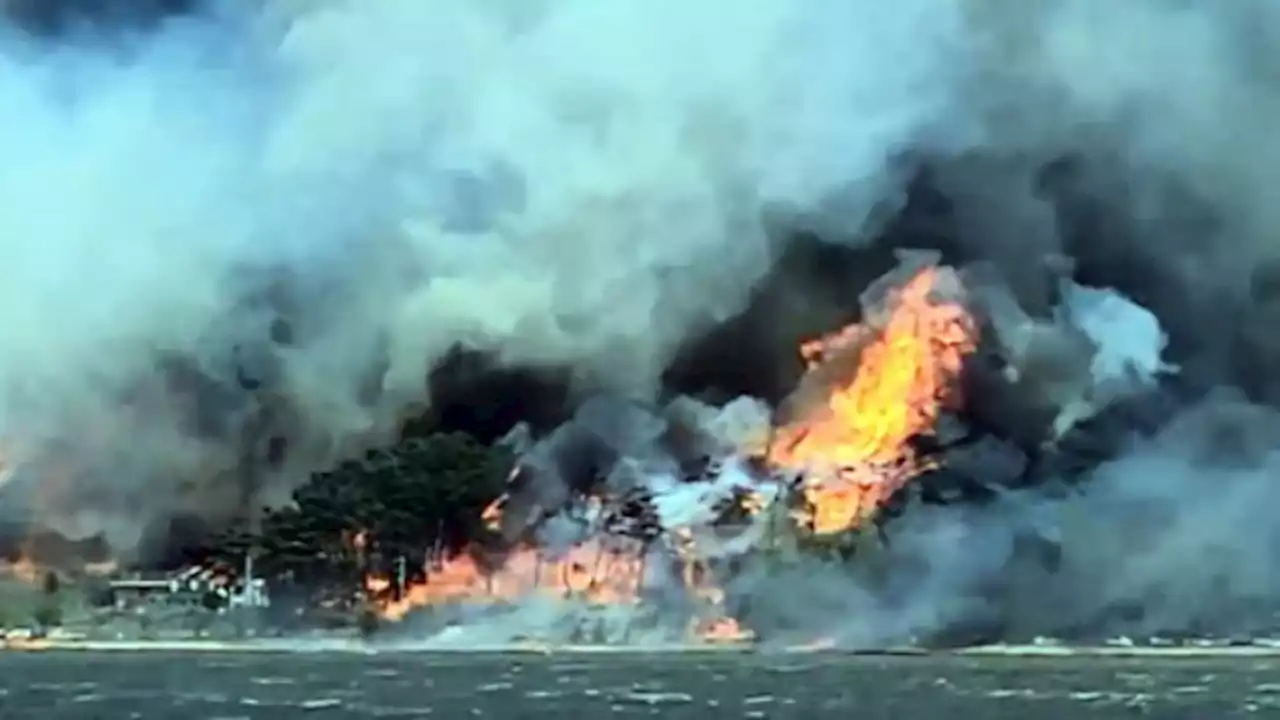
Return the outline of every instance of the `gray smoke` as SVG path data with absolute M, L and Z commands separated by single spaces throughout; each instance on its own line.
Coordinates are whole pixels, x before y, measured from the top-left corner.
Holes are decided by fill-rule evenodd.
M 1179 530 L 1171 515 L 1182 508 L 1181 487 L 1165 496 L 1128 480 L 1129 467 L 1168 442 L 1201 458 L 1240 459 L 1239 448 L 1208 449 L 1199 435 L 1201 410 L 1189 412 L 1160 437 L 1096 469 L 1082 493 L 1062 497 L 1060 478 L 1048 477 L 1035 489 L 1011 491 L 1028 462 L 1027 451 L 992 435 L 942 452 L 943 472 L 967 474 L 998 491 L 996 502 L 984 507 L 910 505 L 905 516 L 888 524 L 886 545 L 875 528 L 859 528 L 854 559 L 830 561 L 788 528 L 788 508 L 796 504 L 797 477 L 822 482 L 826 467 L 767 468 L 748 459 L 765 448 L 775 419 L 768 405 L 744 396 L 720 408 L 682 397 L 662 408 L 647 408 L 615 397 L 597 396 L 583 403 L 574 418 L 526 449 L 506 500 L 502 528 L 509 541 L 528 536 L 547 552 L 599 537 L 650 537 L 651 566 L 666 567 L 676 556 L 738 563 L 737 571 L 716 570 L 738 605 L 750 608 L 746 621 L 767 639 L 783 643 L 817 637 L 858 646 L 938 640 L 963 632 L 1029 633 L 1112 627 L 1107 616 L 1123 600 L 1140 609 L 1176 577 L 1182 588 L 1213 588 L 1179 573 L 1175 562 L 1154 569 L 1140 582 L 1125 565 L 1142 561 L 1122 539 Z M 1051 445 L 1110 407 L 1159 390 L 1161 380 L 1177 370 L 1161 360 L 1167 340 L 1155 316 L 1119 293 L 1062 281 L 1061 300 L 1051 320 L 1035 321 L 1020 309 L 1007 289 L 990 284 L 951 288 L 950 298 L 969 298 L 980 318 L 992 321 L 994 337 L 1007 361 L 1005 380 L 1025 404 L 1043 404 L 1056 419 L 1044 428 L 1044 442 Z M 1068 372 L 1051 373 L 1035 355 L 1076 342 Z M 742 517 L 731 512 L 740 492 L 755 495 L 759 509 Z M 928 260 L 906 253 L 901 266 L 883 278 L 892 282 Z M 678 596 L 681 580 L 651 572 L 648 583 Z M 958 282 L 982 273 L 943 268 L 939 275 Z M 1160 460 L 1182 472 L 1188 456 Z M 1162 548 L 1172 544 L 1152 536 L 1141 548 Z M 884 310 L 869 292 L 868 318 Z M 1195 619 L 1184 614 L 1170 627 L 1185 627 Z M 666 609 L 677 618 L 689 608 L 679 604 Z M 1128 597 L 1111 584 L 1123 578 Z
M 803 629 L 812 632 L 826 622 L 841 641 L 859 645 L 879 645 L 940 638 L 1029 640 L 1037 636 L 1067 638 L 1224 636 L 1274 633 L 1280 616 L 1280 589 L 1271 570 L 1280 559 L 1280 540 L 1269 514 L 1277 492 L 1274 481 L 1277 454 L 1275 413 L 1220 395 L 1190 408 L 1155 438 L 1131 438 L 1124 454 L 1095 468 L 1074 491 L 1013 491 L 989 505 L 980 507 L 913 507 L 890 528 L 890 544 L 852 576 L 827 566 L 809 567 L 790 583 L 810 581 L 818 588 L 850 598 L 850 612 L 810 618 Z
M 968 473 L 997 492 L 986 505 L 912 503 L 881 532 L 862 528 L 853 561 L 827 560 L 819 553 L 787 548 L 792 541 L 771 524 L 770 507 L 793 491 L 784 474 L 768 476 L 741 464 L 741 455 L 758 449 L 771 421 L 768 408 L 746 397 L 717 409 L 683 397 L 659 413 L 607 398 L 592 399 L 576 417 L 526 455 L 527 462 L 541 462 L 530 483 L 516 490 L 514 507 L 565 503 L 588 486 L 563 475 L 566 461 L 601 456 L 590 486 L 620 494 L 638 485 L 648 489 L 658 527 L 690 538 L 699 557 L 744 559 L 744 568 L 721 578 L 751 627 L 773 642 L 785 644 L 819 638 L 858 647 L 1052 636 L 1091 639 L 1118 633 L 1152 636 L 1273 631 L 1280 616 L 1280 591 L 1269 569 L 1280 561 L 1280 541 L 1270 520 L 1278 414 L 1223 390 L 1169 415 L 1161 432 L 1145 436 L 1138 426 L 1090 428 L 1087 423 L 1113 406 L 1160 395 L 1174 367 L 1163 361 L 1166 337 L 1152 314 L 1119 293 L 1064 282 L 1052 321 L 1033 321 L 992 285 L 972 294 L 988 301 L 976 310 L 1004 312 L 1007 323 L 994 323 L 1011 371 L 1006 380 L 1028 403 L 1049 402 L 1067 419 L 1044 429 L 1050 446 L 1067 434 L 1119 433 L 1119 451 L 1070 485 L 1065 475 L 1042 476 L 1037 486 L 1018 489 L 1016 479 L 1026 466 L 1025 451 L 993 437 L 942 455 L 944 472 Z M 1047 374 L 1019 339 L 1029 322 L 1040 346 L 1058 347 L 1060 338 L 1084 338 L 1068 373 Z M 665 440 L 678 422 L 708 441 L 700 447 L 714 456 L 710 470 L 681 474 L 679 449 Z M 746 521 L 723 523 L 724 503 L 737 488 L 765 494 L 766 508 Z M 618 483 L 618 465 L 632 464 L 628 483 Z M 583 446 L 609 449 L 591 454 Z
M 276 1 L 177 18 L 142 34 L 34 39 L 16 26 L 0 28 L 0 313 L 0 429 L 12 458 L 4 514 L 38 515 L 73 536 L 107 531 L 117 548 L 134 545 L 146 520 L 178 510 L 243 504 L 271 474 L 289 483 L 359 443 L 388 435 L 406 403 L 429 402 L 424 376 L 455 345 L 490 352 L 509 365 L 571 364 L 583 380 L 644 398 L 681 342 L 737 312 L 785 247 L 765 232 L 762 215 L 796 216 L 857 243 L 903 200 L 896 155 L 922 150 L 938 159 L 937 185 L 954 201 L 954 231 L 963 250 L 994 263 L 1030 317 L 1053 304 L 1044 258 L 1070 254 L 1106 284 L 1130 283 L 1165 324 L 1189 339 L 1197 372 L 1221 382 L 1232 323 L 1245 324 L 1251 389 L 1275 395 L 1275 298 L 1256 298 L 1258 266 L 1274 259 L 1277 80 L 1276 6 L 1263 0 L 1046 0 L 1007 7 L 971 0 L 769 0 L 697 3 L 344 0 Z M 1045 523 L 1061 535 L 1064 577 L 1080 579 L 1060 616 L 1086 621 L 1118 601 L 1146 600 L 1160 622 L 1192 621 L 1229 599 L 1269 597 L 1268 444 L 1219 445 L 1239 416 L 1253 419 L 1232 432 L 1274 427 L 1269 410 L 1213 400 L 1094 474 L 1080 497 L 1013 496 L 991 508 L 909 515 L 895 552 L 915 559 L 883 598 L 828 574 L 830 605 L 846 617 L 863 607 L 840 597 L 896 608 L 904 632 L 983 612 L 1007 615 L 972 587 Z M 1043 348 L 1086 346 L 1052 332 L 1031 356 L 1070 376 L 1080 365 Z M 276 468 L 262 439 L 277 432 L 294 441 L 289 463 Z M 1043 167 L 1066 153 L 1083 161 L 1047 178 Z M 1220 571 L 1190 571 L 1180 557 L 1219 563 Z M 1152 518 L 1112 520 L 1118 509 L 1136 506 Z
M 1024 465 L 1001 462 L 1020 455 L 1016 448 L 991 437 L 973 448 L 1005 452 L 943 454 L 945 472 L 966 473 L 997 491 L 989 504 L 911 505 L 887 526 L 885 540 L 864 541 L 852 565 L 804 556 L 784 568 L 768 567 L 737 579 L 737 588 L 764 609 L 760 623 L 780 631 L 779 642 L 819 635 L 843 644 L 866 647 L 916 642 L 1027 641 L 1037 636 L 1096 639 L 1121 634 L 1142 638 L 1273 634 L 1280 625 L 1280 588 L 1271 569 L 1280 561 L 1280 540 L 1272 514 L 1280 421 L 1275 409 L 1246 401 L 1234 390 L 1221 389 L 1180 408 L 1165 401 L 1160 431 L 1149 435 L 1147 424 L 1087 424 L 1115 404 L 1152 402 L 1168 393 L 1162 382 L 1178 370 L 1161 360 L 1166 340 L 1151 314 L 1116 292 L 1067 285 L 1053 321 L 1000 327 L 1011 371 L 1007 376 L 1028 403 L 1057 403 L 1058 417 L 1044 437 L 1052 452 L 1076 453 L 1072 446 L 1053 447 L 1068 431 L 1119 449 L 1077 478 L 1050 472 L 1031 487 L 1017 487 Z M 1069 372 L 1046 373 L 1043 364 L 1028 360 L 1018 330 L 1042 346 L 1057 347 L 1077 333 L 1089 339 L 1086 349 L 1073 349 Z M 987 287 L 988 306 L 1016 315 L 1007 297 Z M 798 585 L 807 588 L 803 607 L 791 600 Z
M 1277 417 L 1255 401 L 1276 402 L 1276 347 L 1274 149 L 1270 136 L 1277 121 L 1276 7 L 1264 2 L 1047 0 L 1010 7 L 964 2 L 971 64 L 959 81 L 968 102 L 944 135 L 929 136 L 945 158 L 935 179 L 953 203 L 955 231 L 964 250 L 993 262 L 1006 289 L 1010 325 L 1025 332 L 1020 340 L 1005 337 L 1014 375 L 1037 401 L 1070 409 L 1059 433 L 1128 393 L 1162 395 L 1150 377 L 1182 365 L 1189 381 L 1226 387 L 1183 410 L 1166 412 L 1167 427 L 1155 436 L 1108 424 L 1092 431 L 1122 445 L 1119 457 L 1105 461 L 1069 487 L 1066 477 L 1050 477 L 1045 487 L 1007 491 L 984 507 L 913 506 L 888 529 L 890 543 L 866 553 L 854 569 L 814 559 L 741 577 L 737 590 L 752 599 L 754 620 L 770 630 L 796 629 L 798 638 L 826 634 L 852 645 L 881 645 L 958 633 L 961 638 L 1275 631 L 1280 598 L 1272 570 L 1280 560 L 1273 515 Z M 1044 267 L 1066 254 L 1098 285 L 1122 284 L 1180 336 L 1179 357 L 1172 357 L 1149 313 L 1127 311 L 1118 325 L 1102 320 L 1120 296 L 1097 287 L 1063 286 Z M 993 483 L 1014 472 L 979 462 L 977 479 Z M 1105 312 L 1072 328 L 1062 323 L 1091 309 Z M 1243 384 L 1256 400 L 1244 400 L 1231 385 Z M 1074 161 L 1044 173 L 1065 152 Z M 1118 374 L 1105 359 L 1127 358 Z
M 972 128 L 977 153 L 966 153 L 939 173 L 939 182 L 954 202 L 961 244 L 999 263 L 1021 297 L 1039 302 L 1036 265 L 1047 253 L 1072 254 L 1107 284 L 1122 281 L 1136 287 L 1168 324 L 1206 344 L 1222 345 L 1226 334 L 1211 322 L 1231 302 L 1247 302 L 1250 277 L 1260 263 L 1275 258 L 1272 168 L 1277 160 L 1271 129 L 1280 113 L 1275 91 L 1280 57 L 1275 50 L 1276 6 L 1266 2 L 1218 3 L 1176 0 L 1141 0 L 1119 4 L 1096 0 L 1043 0 L 1021 4 L 1016 10 L 974 2 L 967 4 L 974 34 L 983 39 L 970 95 L 978 117 Z M 1045 163 L 1065 154 L 1074 160 L 1046 174 Z
M 1178 360 L 1200 384 L 1226 386 L 1179 414 L 1154 438 L 1120 426 L 1094 431 L 1125 441 L 1122 455 L 1094 469 L 1064 498 L 1044 490 L 1012 493 L 988 508 L 907 514 L 899 531 L 928 552 L 898 550 L 931 568 L 907 594 L 921 629 L 932 619 L 981 618 L 1016 634 L 1246 632 L 1276 629 L 1280 597 L 1271 569 L 1279 559 L 1272 514 L 1276 412 L 1241 398 L 1237 383 L 1258 399 L 1274 405 L 1276 338 L 1274 300 L 1267 294 L 1276 253 L 1275 144 L 1268 139 L 1277 120 L 1276 5 L 1264 2 L 1222 3 L 1151 0 L 1123 3 L 1047 0 L 1010 12 L 972 5 L 992 37 L 987 115 L 979 126 L 1009 139 L 1007 159 L 997 163 L 967 158 L 948 185 L 962 197 L 961 234 L 1005 269 L 1029 269 L 1048 252 L 1065 251 L 1093 269 L 1096 281 L 1127 284 L 1184 342 Z M 1091 207 L 1092 219 L 1073 228 L 1031 172 L 1048 147 L 1072 147 L 1101 173 L 1080 172 L 1067 199 L 1068 212 Z M 1056 575 L 1035 562 L 1008 562 L 1030 546 L 1054 546 Z M 1149 322 L 1119 332 L 1126 340 L 1150 335 Z M 1004 273 L 1013 288 L 1025 291 L 1025 272 Z
M 899 192 L 890 157 L 910 145 L 954 100 L 951 55 L 963 32 L 959 6 L 944 0 L 912 0 L 889 11 L 870 1 L 664 4 L 641 2 L 325 2 L 233 4 L 235 10 L 173 19 L 144 34 L 34 39 L 11 27 L 0 32 L 2 238 L 0 424 L 30 463 L 27 484 L 42 485 L 51 442 L 72 439 L 59 452 L 79 490 L 101 489 L 112 501 L 87 503 L 73 491 L 45 501 L 50 515 L 102 515 L 76 533 L 104 526 L 126 547 L 144 515 L 241 500 L 260 479 L 263 450 L 242 447 L 270 429 L 291 436 L 296 464 L 279 472 L 294 478 L 359 439 L 386 435 L 404 404 L 425 400 L 425 373 L 454 346 L 491 352 L 508 364 L 570 364 L 595 383 L 648 394 L 679 342 L 737 312 L 778 251 L 763 231 L 765 207 L 805 208 L 834 197 L 841 227 L 858 230 L 876 205 Z

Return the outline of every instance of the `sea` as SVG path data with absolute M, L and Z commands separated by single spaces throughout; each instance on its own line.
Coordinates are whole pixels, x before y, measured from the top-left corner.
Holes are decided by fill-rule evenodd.
M 1280 658 L 1273 653 L 1149 654 L 1124 657 L 1072 652 L 1028 655 L 998 653 L 858 654 L 832 652 L 568 651 L 257 651 L 85 650 L 0 651 L 0 719 L 133 719 L 210 720 L 308 718 L 544 718 L 778 719 L 932 720 L 951 717 L 973 719 L 1183 718 L 1190 720 L 1280 717 Z

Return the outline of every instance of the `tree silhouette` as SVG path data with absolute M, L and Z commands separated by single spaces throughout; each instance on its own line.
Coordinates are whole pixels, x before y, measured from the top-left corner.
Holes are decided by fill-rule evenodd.
M 514 458 L 503 448 L 485 445 L 463 433 L 437 433 L 376 450 L 315 475 L 293 493 L 293 505 L 266 512 L 254 531 L 240 524 L 220 532 L 208 554 L 213 561 L 235 569 L 252 552 L 257 572 L 272 581 L 329 593 L 352 593 L 364 572 L 374 571 L 393 576 L 395 563 L 401 557 L 411 577 L 420 573 L 433 549 L 452 553 L 485 536 L 480 513 L 502 490 Z

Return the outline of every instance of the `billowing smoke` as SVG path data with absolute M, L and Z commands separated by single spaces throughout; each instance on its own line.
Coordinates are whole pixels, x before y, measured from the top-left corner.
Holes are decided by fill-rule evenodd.
M 764 231 L 765 210 L 787 215 L 828 201 L 839 227 L 856 232 L 898 188 L 892 157 L 912 145 L 954 99 L 953 49 L 962 35 L 961 7 L 936 0 L 914 0 L 889 12 L 871 2 L 815 3 L 774 0 L 750 4 L 415 2 L 260 3 L 172 18 L 146 33 L 113 34 L 67 19 L 64 35 L 40 38 L 7 27 L 2 58 L 4 280 L 0 418 L 41 504 L 72 534 L 111 530 L 118 546 L 129 547 L 142 515 L 199 507 L 253 505 L 267 474 L 297 475 L 360 438 L 386 434 L 404 405 L 426 399 L 426 373 L 455 346 L 491 353 L 505 364 L 571 365 L 582 382 L 648 395 L 680 342 L 738 312 L 779 251 Z M 69 477 L 57 493 L 47 478 L 55 473 Z
M 983 19 L 1002 41 L 994 63 L 1003 77 L 985 124 L 1008 137 L 1023 157 L 967 159 L 943 173 L 942 184 L 957 202 L 961 241 L 1003 267 L 1003 277 L 1032 309 L 1044 287 L 1027 288 L 1025 277 L 1046 252 L 1062 251 L 1074 260 L 1079 278 L 1096 285 L 1120 287 L 1156 312 L 1173 338 L 1163 360 L 1181 365 L 1181 377 L 1121 414 L 1087 432 L 1095 442 L 1119 445 L 1120 455 L 1085 473 L 1076 490 L 1013 492 L 986 508 L 908 513 L 902 517 L 902 540 L 889 555 L 927 566 L 914 583 L 905 572 L 894 614 L 873 606 L 868 615 L 902 631 L 925 632 L 962 618 L 1014 635 L 1130 632 L 1136 634 L 1274 632 L 1279 597 L 1271 569 L 1280 558 L 1270 511 L 1275 459 L 1275 359 L 1274 324 L 1274 148 L 1267 138 L 1276 118 L 1275 6 L 1264 3 L 1139 2 L 1119 4 L 1068 0 L 1042 3 Z M 1068 148 L 1074 157 L 1043 172 L 1044 147 Z M 1149 323 L 1136 323 L 1115 334 L 1126 341 L 1151 334 Z M 1051 562 L 1006 563 L 1009 558 L 1035 554 L 1050 549 Z M 846 624 L 854 638 L 877 627 L 874 621 Z M 1184 412 L 1173 409 L 1189 392 L 1198 398 Z M 1162 431 L 1146 432 L 1172 417 Z
M 903 515 L 890 550 L 898 580 L 879 585 L 812 571 L 810 598 L 838 618 L 872 617 L 905 635 L 987 615 L 1032 632 L 1070 622 L 1178 627 L 1274 597 L 1268 492 L 1277 396 L 1275 194 L 1277 10 L 1272 2 L 1048 0 L 998 8 L 972 0 L 770 0 L 696 3 L 337 0 L 278 2 L 217 5 L 123 33 L 18 9 L 0 37 L 1 308 L 0 427 L 13 471 L 0 513 L 40 519 L 75 537 L 105 532 L 118 548 L 134 547 L 147 520 L 186 510 L 223 515 L 259 505 L 344 451 L 392 434 L 405 406 L 431 402 L 426 375 L 457 347 L 487 353 L 503 366 L 570 367 L 575 386 L 653 400 L 673 357 L 762 297 L 778 306 L 726 356 L 745 366 L 792 351 L 779 319 L 837 322 L 875 272 L 832 272 L 826 248 L 798 250 L 797 227 L 834 242 L 850 267 L 887 245 L 931 246 L 990 267 L 992 293 L 979 293 L 1019 376 L 1056 412 L 1058 436 L 1131 393 L 1162 398 L 1173 391 L 1129 372 L 1178 370 L 1179 392 L 1202 396 L 1158 434 L 1127 420 L 1104 434 L 1129 444 L 1125 453 L 1089 471 L 1080 491 L 1013 490 L 979 509 L 926 508 Z M 1133 313 L 1119 336 L 1146 339 L 1111 383 L 1095 384 L 1100 328 L 1078 315 L 1114 306 L 1114 287 L 1156 315 L 1170 345 L 1153 360 L 1152 323 Z M 585 473 L 654 442 L 643 423 L 598 429 L 582 454 L 557 457 Z M 1054 545 L 1060 573 L 1045 581 L 1038 562 L 1011 581 L 1005 565 L 1027 546 Z M 688 451 L 664 429 L 662 458 L 693 461 L 710 450 Z
M 951 278 L 968 278 L 968 288 L 952 287 L 950 297 L 968 297 L 972 310 L 989 321 L 988 345 L 1005 358 L 1000 388 L 1025 415 L 1004 419 L 1010 427 L 1041 411 L 1039 445 L 975 422 L 965 412 L 931 434 L 937 463 L 914 478 L 895 496 L 898 516 L 861 529 L 853 563 L 795 548 L 796 537 L 778 524 L 794 513 L 802 484 L 823 479 L 833 467 L 780 465 L 767 453 L 780 421 L 765 403 L 744 397 L 718 408 L 682 397 L 661 408 L 646 408 L 605 395 L 588 399 L 571 419 L 537 444 L 518 432 L 521 464 L 504 500 L 499 531 L 509 542 L 528 537 L 550 552 L 597 536 L 649 538 L 655 558 L 683 555 L 699 562 L 738 562 L 737 570 L 720 576 L 754 631 L 771 641 L 824 640 L 861 646 L 1049 634 L 1076 636 L 1116 629 L 1177 630 L 1239 626 L 1203 624 L 1233 602 L 1265 618 L 1265 568 L 1277 546 L 1269 539 L 1247 544 L 1247 560 L 1206 564 L 1210 574 L 1185 572 L 1178 557 L 1198 557 L 1231 544 L 1227 526 L 1214 518 L 1209 533 L 1188 526 L 1199 513 L 1247 512 L 1260 486 L 1223 503 L 1215 487 L 1187 488 L 1200 471 L 1225 470 L 1257 478 L 1248 463 L 1268 457 L 1263 430 L 1244 433 L 1235 423 L 1257 422 L 1270 413 L 1213 397 L 1195 403 L 1162 430 L 1169 418 L 1166 385 L 1180 370 L 1162 360 L 1168 340 L 1154 315 L 1115 291 L 1086 288 L 1062 278 L 1052 317 L 1036 321 L 1019 308 L 1005 287 L 981 283 L 984 268 L 971 268 Z M 1111 457 L 1076 479 L 1052 455 L 1089 462 L 1074 443 L 1111 442 Z M 987 495 L 978 505 L 950 503 L 944 496 L 966 486 Z M 653 572 L 635 581 L 643 588 L 669 589 L 679 581 Z M 836 358 L 808 380 L 855 371 L 844 358 Z M 884 315 L 879 293 L 868 292 L 867 316 Z M 733 518 L 734 507 L 748 495 L 757 509 Z M 918 271 L 920 260 L 907 255 L 902 270 Z M 898 270 L 884 280 L 902 281 Z
M 1275 166 L 1269 126 L 1280 111 L 1273 102 L 1277 58 L 1271 36 L 1276 8 L 1260 1 L 1226 5 L 1150 0 L 1117 5 L 1089 0 L 1049 0 L 1010 13 L 971 3 L 984 39 L 986 63 L 971 97 L 981 106 L 977 146 L 984 148 L 939 172 L 939 184 L 954 201 L 960 243 L 1003 264 L 1009 281 L 1031 301 L 1035 289 L 1026 287 L 1036 275 L 1024 272 L 1049 252 L 1065 251 L 1093 284 L 1123 286 L 1161 315 L 1187 353 L 1221 373 L 1226 334 L 1212 319 L 1247 300 L 1252 274 L 1274 258 L 1271 168 Z
M 1275 413 L 1227 396 L 1214 396 L 1189 408 L 1155 436 L 1128 435 L 1123 454 L 1096 467 L 1077 485 L 1008 491 L 989 505 L 913 507 L 893 522 L 889 542 L 871 564 L 852 576 L 819 564 L 753 585 L 783 619 L 802 632 L 824 627 L 840 641 L 858 645 L 884 645 L 917 640 L 959 642 L 1002 639 L 1028 641 L 1037 636 L 1096 639 L 1123 634 L 1133 638 L 1274 635 L 1279 591 L 1271 568 L 1280 560 L 1280 541 L 1266 509 L 1274 499 Z M 772 583 L 812 583 L 819 613 L 805 611 L 781 600 Z

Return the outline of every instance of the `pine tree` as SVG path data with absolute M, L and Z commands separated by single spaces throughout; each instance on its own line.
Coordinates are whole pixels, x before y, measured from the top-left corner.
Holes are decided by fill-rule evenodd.
M 238 567 L 248 553 L 254 553 L 258 573 L 270 579 L 292 578 L 294 584 L 335 593 L 353 593 L 365 571 L 372 570 L 392 574 L 396 559 L 402 557 L 413 575 L 419 573 L 433 547 L 456 553 L 485 535 L 480 513 L 502 491 L 513 460 L 508 450 L 483 444 L 462 433 L 438 433 L 424 437 L 409 439 L 389 448 L 380 448 L 316 474 L 293 493 L 293 506 L 267 511 L 253 533 L 238 525 L 221 532 L 208 556 L 229 567 Z M 363 540 L 362 552 L 357 552 L 353 540 L 358 534 Z M 362 567 L 365 557 L 374 566 Z

